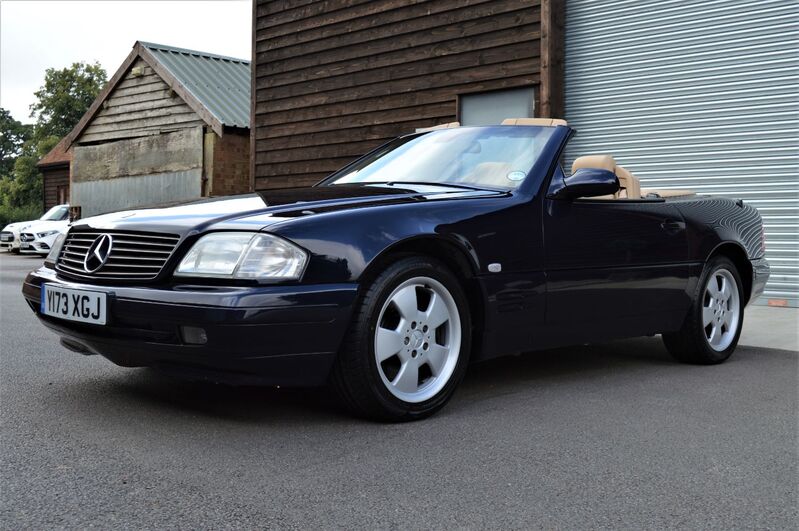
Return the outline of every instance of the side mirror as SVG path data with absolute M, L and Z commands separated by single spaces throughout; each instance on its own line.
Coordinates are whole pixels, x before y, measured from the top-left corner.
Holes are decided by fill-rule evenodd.
M 582 197 L 593 197 L 614 194 L 620 189 L 620 184 L 618 178 L 614 172 L 608 170 L 593 168 L 581 168 L 569 177 L 564 178 L 560 185 L 553 183 L 553 189 L 549 197 L 555 199 L 574 199 Z

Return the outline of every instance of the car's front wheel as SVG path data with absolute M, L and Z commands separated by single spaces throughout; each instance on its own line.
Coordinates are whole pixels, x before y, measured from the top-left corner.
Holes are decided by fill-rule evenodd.
M 670 353 L 679 361 L 698 364 L 716 364 L 725 361 L 736 348 L 743 324 L 744 312 L 744 301 L 740 276 L 736 267 L 729 259 L 723 256 L 716 256 L 707 263 L 698 284 L 690 310 L 680 331 L 663 335 L 664 343 Z
M 357 414 L 378 420 L 401 421 L 420 419 L 430 415 L 446 404 L 466 371 L 471 343 L 471 324 L 467 300 L 458 279 L 440 261 L 420 256 L 411 256 L 396 261 L 375 278 L 369 286 L 364 286 L 365 292 L 355 313 L 349 332 L 333 371 L 332 382 L 334 388 L 347 406 Z

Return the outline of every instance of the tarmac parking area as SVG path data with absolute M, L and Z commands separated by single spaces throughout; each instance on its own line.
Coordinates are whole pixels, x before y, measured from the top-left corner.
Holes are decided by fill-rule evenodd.
M 2 335 L 0 389 L 0 527 L 6 529 L 69 527 L 128 528 L 550 528 L 795 528 L 797 521 L 797 423 L 799 352 L 742 345 L 729 362 L 715 367 L 685 366 L 671 360 L 657 337 L 534 353 L 473 366 L 453 401 L 438 415 L 426 421 L 396 426 L 354 420 L 337 409 L 326 390 L 282 390 L 177 382 L 148 369 L 122 369 L 97 356 L 85 357 L 68 351 L 38 323 L 19 292 L 26 271 L 38 266 L 39 259 L 1 254 L 0 259 L 0 329 Z

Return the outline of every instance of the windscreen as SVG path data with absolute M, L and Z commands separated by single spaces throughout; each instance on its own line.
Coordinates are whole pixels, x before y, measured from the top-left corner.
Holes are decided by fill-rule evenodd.
M 392 182 L 403 183 L 435 183 L 506 189 L 515 189 L 520 185 L 541 155 L 556 129 L 551 127 L 500 126 L 494 127 L 455 128 L 429 132 L 398 139 L 353 165 L 331 176 L 329 184 Z
M 61 221 L 67 219 L 69 214 L 69 209 L 65 206 L 55 206 L 45 213 L 39 220 L 52 221 Z

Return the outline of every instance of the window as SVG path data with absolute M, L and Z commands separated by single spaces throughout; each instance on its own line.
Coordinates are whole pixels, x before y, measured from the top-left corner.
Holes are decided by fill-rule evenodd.
M 69 213 L 69 208 L 65 206 L 54 206 L 40 218 L 40 220 L 49 221 L 60 221 L 68 219 Z
M 519 186 L 544 151 L 555 130 L 551 127 L 467 127 L 439 130 L 399 138 L 354 164 L 343 169 L 329 177 L 325 184 L 372 183 L 417 183 L 458 184 L 501 189 L 513 189 Z
M 459 120 L 464 126 L 497 125 L 507 118 L 521 118 L 534 116 L 534 87 L 522 87 L 524 88 L 459 95 Z

